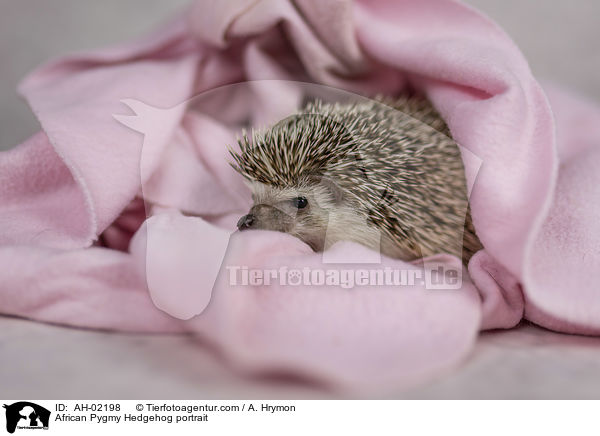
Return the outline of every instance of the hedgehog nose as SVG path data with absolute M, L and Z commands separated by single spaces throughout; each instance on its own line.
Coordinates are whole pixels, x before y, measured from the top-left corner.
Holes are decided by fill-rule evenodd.
M 243 216 L 238 220 L 237 225 L 237 226 L 240 231 L 245 230 L 251 227 L 255 219 L 253 214 L 248 214 Z

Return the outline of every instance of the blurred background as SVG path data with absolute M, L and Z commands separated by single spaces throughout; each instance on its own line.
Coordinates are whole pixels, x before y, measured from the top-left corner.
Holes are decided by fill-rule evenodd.
M 19 143 L 38 130 L 38 124 L 27 106 L 16 93 L 16 87 L 21 78 L 35 67 L 57 56 L 80 50 L 100 47 L 122 41 L 144 33 L 189 2 L 189 0 L 105 0 L 101 2 L 74 0 L 0 0 L 0 78 L 0 149 L 6 149 Z M 593 0 L 468 0 L 467 3 L 477 8 L 499 23 L 523 51 L 537 77 L 551 79 L 600 101 L 600 1 Z

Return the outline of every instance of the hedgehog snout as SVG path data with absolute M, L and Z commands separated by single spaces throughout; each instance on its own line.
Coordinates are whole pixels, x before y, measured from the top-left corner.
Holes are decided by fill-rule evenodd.
M 237 223 L 237 226 L 240 231 L 251 229 L 256 229 L 271 230 L 283 232 L 289 232 L 293 227 L 294 220 L 293 217 L 273 206 L 264 204 L 259 204 L 253 206 L 248 213 L 240 218 Z
M 240 231 L 248 229 L 251 227 L 254 221 L 254 215 L 252 214 L 248 214 L 243 216 L 238 220 L 237 225 L 237 226 Z

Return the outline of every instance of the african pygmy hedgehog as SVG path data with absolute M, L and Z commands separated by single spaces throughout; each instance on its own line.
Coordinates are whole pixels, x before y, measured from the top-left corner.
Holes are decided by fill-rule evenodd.
M 239 230 L 262 229 L 285 232 L 300 238 L 316 251 L 321 251 L 340 240 L 355 241 L 393 258 L 411 260 L 439 253 L 450 253 L 462 258 L 465 264 L 481 246 L 471 221 L 463 165 L 458 147 L 452 139 L 444 121 L 428 101 L 419 97 L 404 97 L 397 99 L 379 99 L 356 103 L 327 103 L 317 100 L 306 105 L 301 111 L 280 121 L 270 128 L 253 131 L 250 140 L 246 134 L 239 140 L 240 152 L 231 152 L 235 162 L 231 164 L 250 184 L 254 205 L 237 223 Z

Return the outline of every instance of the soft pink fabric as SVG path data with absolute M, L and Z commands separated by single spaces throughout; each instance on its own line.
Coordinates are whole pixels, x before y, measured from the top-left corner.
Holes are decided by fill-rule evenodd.
M 404 386 L 421 380 L 464 359 L 481 329 L 510 328 L 524 318 L 559 331 L 587 334 L 600 333 L 600 222 L 599 217 L 600 111 L 593 105 L 549 87 L 550 104 L 517 48 L 498 26 L 465 5 L 448 0 L 296 1 L 197 2 L 178 19 L 146 39 L 104 51 L 67 57 L 36 70 L 20 87 L 44 129 L 22 145 L 0 155 L 0 310 L 4 313 L 76 326 L 148 332 L 194 331 L 243 372 L 273 372 L 311 378 L 336 387 L 363 390 Z M 365 95 L 401 92 L 406 83 L 424 90 L 443 115 L 458 143 L 483 161 L 479 169 L 466 160 L 474 222 L 485 249 L 472 258 L 459 291 L 427 291 L 420 285 L 398 287 L 238 286 L 229 284 L 228 266 L 299 269 L 323 266 L 321 257 L 292 236 L 264 231 L 230 235 L 237 216 L 246 210 L 250 199 L 240 177 L 228 166 L 226 146 L 245 121 L 260 125 L 286 115 L 299 104 L 306 89 L 295 81 L 319 83 Z M 331 249 L 361 259 L 370 257 L 365 247 L 340 243 Z M 381 265 L 407 269 L 420 267 L 384 258 Z M 186 322 L 171 318 L 151 304 L 151 299 L 161 308 L 183 319 L 202 313 Z M 142 225 L 145 216 L 140 196 L 145 197 L 151 217 Z M 435 260 L 451 266 L 457 260 L 443 255 Z M 220 86 L 246 81 L 252 82 L 215 92 Z

